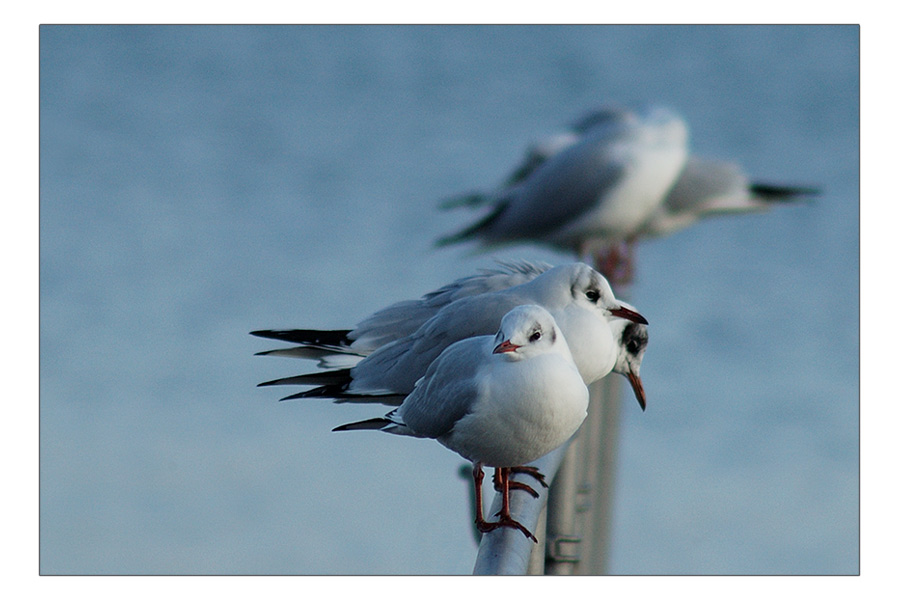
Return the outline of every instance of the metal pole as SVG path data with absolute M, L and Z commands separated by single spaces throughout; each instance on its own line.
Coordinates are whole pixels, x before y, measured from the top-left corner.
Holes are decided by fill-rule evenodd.
M 546 523 L 547 511 L 546 504 L 539 514 L 539 518 L 536 530 L 532 532 L 537 538 L 538 542 L 532 550 L 527 570 L 527 575 L 544 575 L 544 569 L 546 546 L 545 542 L 546 538 Z
M 581 575 L 607 574 L 616 457 L 621 401 L 622 380 L 621 376 L 611 375 L 591 385 L 591 396 L 600 402 L 592 403 L 584 428 L 592 433 L 587 437 L 583 463 L 584 471 L 580 502 L 583 521 L 580 529 L 584 536 L 580 561 L 574 573 Z
M 526 493 L 512 494 L 510 499 L 512 516 L 538 537 L 540 544 L 534 544 L 517 530 L 500 528 L 483 536 L 473 574 L 539 574 L 542 554 L 545 574 L 605 574 L 608 564 L 614 479 L 619 429 L 621 394 L 621 375 L 611 374 L 590 386 L 590 405 L 585 423 L 569 443 L 535 462 L 550 484 L 550 491 L 536 488 L 540 495 L 536 500 Z M 496 493 L 489 515 L 500 510 L 501 497 Z M 542 536 L 536 532 L 544 512 L 546 530 Z M 625 299 L 624 289 L 616 296 Z
M 575 567 L 580 555 L 580 547 L 581 537 L 577 534 L 576 511 L 576 500 L 581 479 L 580 466 L 580 447 L 585 436 L 584 424 L 572 440 L 566 453 L 549 493 L 546 522 L 545 559 L 544 573 L 554 575 L 570 575 L 575 573 Z
M 502 575 L 523 575 L 528 573 L 532 552 L 539 546 L 524 536 L 520 531 L 505 527 L 483 534 L 473 571 L 475 575 L 497 574 Z M 537 530 L 542 512 L 547 502 L 548 490 L 538 486 L 534 486 L 540 497 L 534 498 L 529 494 L 520 491 L 510 495 L 510 515 L 537 536 Z M 530 464 L 537 466 L 552 488 L 560 465 L 567 449 L 567 444 Z M 492 515 L 500 510 L 502 503 L 501 495 L 496 493 L 488 514 Z M 515 474 L 512 478 L 533 485 L 535 481 L 529 475 Z M 539 541 L 547 534 L 538 537 Z

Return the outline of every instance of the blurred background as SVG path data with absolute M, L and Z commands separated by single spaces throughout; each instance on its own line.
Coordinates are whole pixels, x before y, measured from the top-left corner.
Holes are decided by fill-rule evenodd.
M 456 473 L 462 460 L 435 442 L 375 434 L 332 434 L 334 425 L 383 414 L 383 407 L 335 405 L 326 401 L 277 402 L 283 389 L 256 389 L 255 383 L 312 369 L 314 364 L 252 355 L 277 345 L 247 335 L 258 328 L 349 328 L 373 311 L 492 265 L 495 257 L 567 262 L 573 257 L 530 245 L 479 255 L 469 245 L 435 251 L 432 241 L 469 221 L 470 214 L 435 209 L 442 198 L 498 185 L 530 144 L 602 104 L 663 103 L 681 112 L 690 126 L 694 153 L 739 162 L 758 181 L 821 186 L 819 199 L 757 215 L 715 219 L 640 246 L 630 299 L 650 321 L 650 343 L 641 372 L 649 398 L 646 414 L 624 396 L 609 568 L 614 574 L 851 574 L 859 572 L 859 27 L 850 26 L 41 26 L 40 33 L 40 566 L 42 574 L 470 574 L 477 550 L 471 531 L 468 486 Z

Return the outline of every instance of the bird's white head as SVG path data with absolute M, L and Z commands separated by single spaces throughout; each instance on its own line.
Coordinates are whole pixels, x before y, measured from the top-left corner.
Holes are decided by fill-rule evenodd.
M 571 360 L 571 356 L 560 331 L 552 315 L 542 307 L 535 305 L 521 305 L 511 310 L 502 318 L 500 328 L 494 339 L 493 354 L 503 355 L 507 360 L 522 360 L 549 351 L 561 352 Z
M 647 325 L 646 319 L 632 307 L 617 300 L 609 283 L 605 277 L 594 269 L 583 263 L 574 263 L 565 267 L 570 276 L 570 290 L 574 303 L 588 309 L 599 310 L 607 317 L 616 317 Z

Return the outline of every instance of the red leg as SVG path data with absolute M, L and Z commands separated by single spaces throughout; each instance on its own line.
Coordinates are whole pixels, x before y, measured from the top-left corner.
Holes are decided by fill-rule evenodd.
M 482 483 L 484 475 L 481 463 L 474 463 L 473 474 L 475 492 L 476 514 L 475 524 L 479 531 L 484 532 L 482 528 L 485 524 L 483 516 Z
M 495 468 L 495 474 L 499 477 L 502 489 L 502 504 L 500 512 L 497 514 L 503 517 L 510 517 L 509 506 L 509 468 Z
M 545 478 L 536 467 L 523 466 L 509 467 L 509 473 L 522 473 L 530 475 L 536 479 L 544 488 L 548 488 Z M 517 489 L 525 491 L 535 498 L 539 498 L 539 494 L 529 485 L 518 481 L 508 479 L 509 489 Z M 502 492 L 502 485 L 498 478 L 496 469 L 493 479 L 494 489 L 498 492 Z
M 499 513 L 499 519 L 495 522 L 485 522 L 482 515 L 480 486 L 483 478 L 483 474 L 480 464 L 476 464 L 473 474 L 476 483 L 477 495 L 476 500 L 478 504 L 476 507 L 476 527 L 483 533 L 488 532 L 500 527 L 508 527 L 520 530 L 527 537 L 536 543 L 538 541 L 532 533 L 520 523 L 511 518 L 509 507 L 509 468 L 497 468 L 495 471 L 495 480 L 500 482 L 502 489 L 502 507 Z
M 544 476 L 537 467 L 527 466 L 519 466 L 515 467 L 510 467 L 510 473 L 521 473 L 530 475 L 538 481 L 542 487 L 547 488 L 549 487 Z M 516 483 L 511 481 L 510 483 Z
M 527 492 L 535 498 L 539 497 L 539 495 L 530 485 L 517 481 L 509 480 L 508 483 L 510 489 L 519 489 Z M 502 492 L 502 482 L 499 480 L 497 470 L 495 472 L 493 479 L 493 483 L 495 491 Z M 510 468 L 514 470 L 518 468 Z
M 610 280 L 611 285 L 622 285 L 631 283 L 633 276 L 634 240 L 628 240 L 623 242 L 619 242 L 596 251 L 593 255 L 594 267 Z

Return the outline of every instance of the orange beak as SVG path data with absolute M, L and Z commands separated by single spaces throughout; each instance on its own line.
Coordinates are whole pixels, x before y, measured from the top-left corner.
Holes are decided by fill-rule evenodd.
M 513 352 L 521 346 L 511 343 L 509 340 L 505 340 L 494 348 L 493 353 L 498 354 L 498 353 Z
M 637 399 L 641 407 L 642 411 L 646 409 L 646 396 L 640 377 L 632 371 L 630 369 L 626 375 L 626 376 L 630 383 Z

